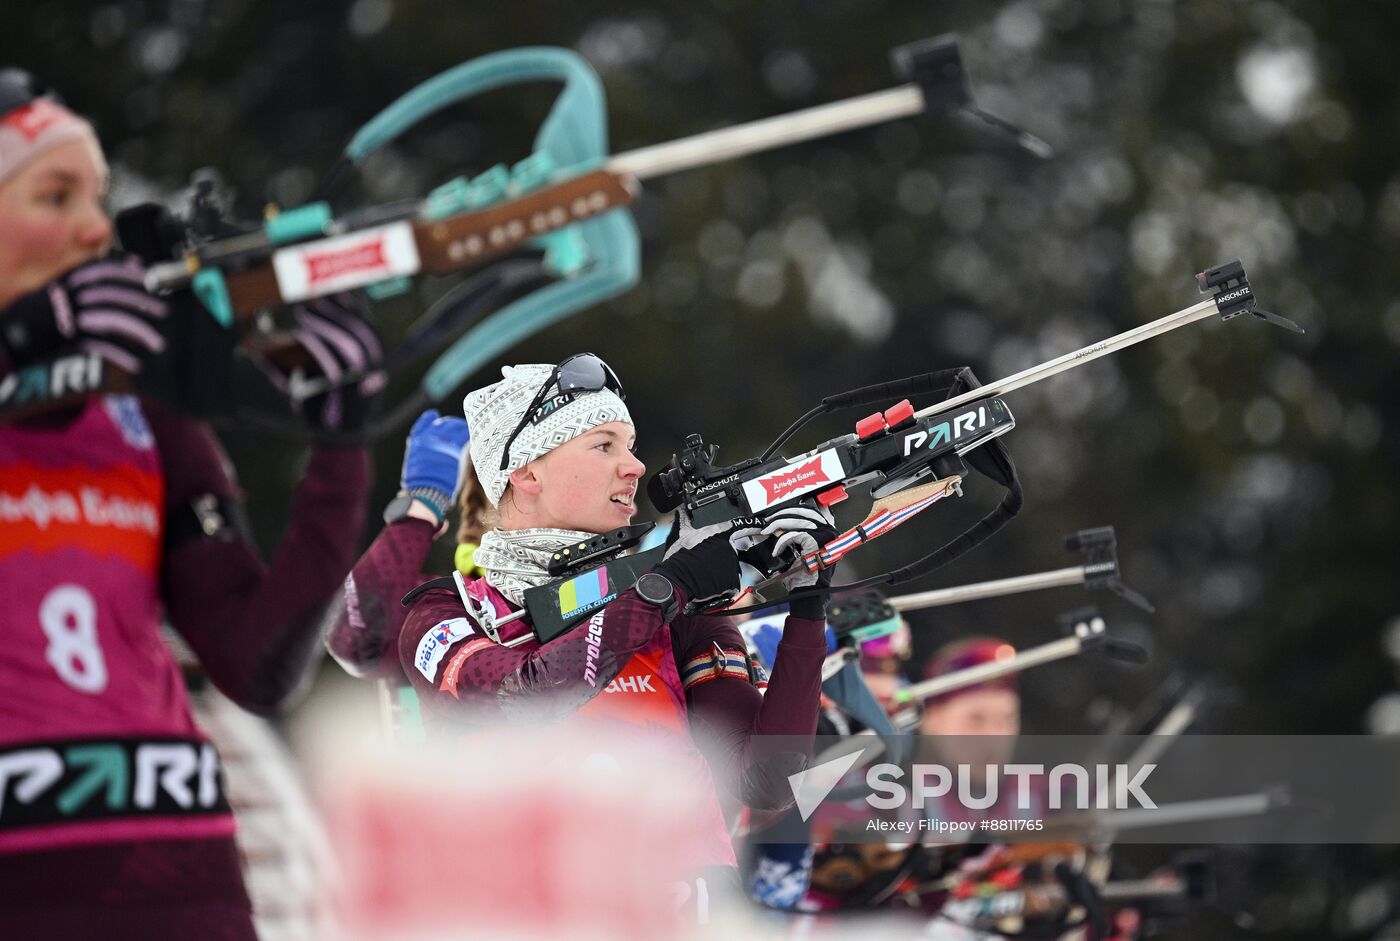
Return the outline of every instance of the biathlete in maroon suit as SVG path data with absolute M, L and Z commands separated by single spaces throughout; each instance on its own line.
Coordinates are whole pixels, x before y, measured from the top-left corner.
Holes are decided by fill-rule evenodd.
M 184 637 L 212 681 L 239 705 L 272 711 L 302 683 L 316 646 L 318 610 L 350 564 L 368 487 L 368 456 L 361 447 L 317 447 L 294 499 L 290 525 L 272 565 L 265 568 L 241 523 L 240 494 L 227 459 L 207 426 L 148 401 L 114 394 L 0 426 L 0 930 L 0 937 L 253 938 L 216 751 L 193 721 L 179 668 L 158 633 L 165 619 Z M 163 326 L 170 317 L 205 315 L 144 292 L 142 267 L 131 259 L 105 259 L 113 230 L 102 209 L 107 167 L 90 127 L 20 73 L 0 70 L 0 397 L 27 388 L 57 360 L 93 353 L 136 373 L 164 348 Z M 312 429 L 355 414 L 360 390 L 346 386 L 300 404 Z M 317 317 L 327 330 L 354 317 L 342 298 L 297 313 L 304 332 Z
M 475 482 L 500 516 L 496 526 L 483 534 L 474 561 L 486 575 L 463 579 L 464 591 L 429 589 L 412 600 L 399 637 L 398 652 L 404 673 L 420 695 L 428 727 L 455 722 L 604 722 L 626 734 L 660 735 L 693 757 L 699 779 L 738 783 L 732 796 L 748 805 L 774 810 L 792 803 L 787 776 L 800 769 L 806 754 L 761 759 L 753 747 L 754 735 L 796 736 L 811 742 L 819 707 L 820 670 L 826 651 L 823 602 L 818 600 L 791 614 L 765 695 L 755 687 L 744 643 L 731 619 L 678 615 L 686 602 L 738 586 L 738 561 L 727 526 L 697 531 L 680 518 L 679 535 L 644 591 L 630 588 L 565 635 L 543 644 L 533 639 L 508 647 L 530 628 L 523 620 L 495 624 L 520 609 L 524 589 L 553 580 L 544 569 L 553 551 L 628 523 L 634 514 L 637 485 L 645 469 L 632 453 L 634 433 L 616 378 L 599 358 L 584 353 L 559 364 L 506 367 L 503 380 L 469 395 L 464 402 Z M 735 865 L 717 795 L 702 809 L 712 838 L 691 866 Z M 830 525 L 828 517 L 802 534 L 814 543 Z
M 735 625 L 728 618 L 678 617 L 667 625 L 661 611 L 628 590 L 571 632 L 544 645 L 532 640 L 510 648 L 487 637 L 476 618 L 488 608 L 499 618 L 518 609 L 481 577 L 465 580 L 475 617 L 455 592 L 432 589 L 414 602 L 400 636 L 400 661 L 424 705 L 424 723 L 482 722 L 483 716 L 518 722 L 606 722 L 614 731 L 646 730 L 646 734 L 664 736 L 694 758 L 697 778 L 741 782 L 732 799 L 765 810 L 783 809 L 792 799 L 786 776 L 801 768 L 749 760 L 749 738 L 754 735 L 813 736 L 821 665 L 826 653 L 824 620 L 789 618 L 780 660 L 763 694 L 755 684 L 755 676 Z M 703 812 L 711 839 L 694 867 L 736 864 L 717 794 Z M 523 618 L 500 627 L 500 641 L 509 642 L 531 631 Z M 691 742 L 692 737 L 706 744 L 707 765 Z
M 354 677 L 374 677 L 400 684 L 406 682 L 398 663 L 397 642 L 406 611 L 401 599 L 423 580 L 423 571 L 436 537 L 444 533 L 446 513 L 461 497 L 466 467 L 469 433 L 465 419 L 441 415 L 433 408 L 421 414 L 412 427 L 406 440 L 399 494 L 383 513 L 386 525 L 348 575 L 337 598 L 327 611 L 324 632 L 326 649 Z M 473 526 L 471 507 L 463 507 L 464 520 L 458 534 L 458 566 L 465 572 L 474 571 L 473 554 L 481 535 Z

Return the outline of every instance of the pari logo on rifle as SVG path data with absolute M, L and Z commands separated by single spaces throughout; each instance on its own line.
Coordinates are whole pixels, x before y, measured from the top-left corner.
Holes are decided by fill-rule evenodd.
M 987 403 L 957 415 L 930 428 L 915 430 L 903 438 L 903 454 L 906 458 L 920 448 L 936 449 L 942 445 L 964 441 L 988 426 L 989 421 L 996 423 L 1006 420 L 1008 413 L 1005 405 L 1000 399 L 991 399 Z M 1009 424 L 1000 428 L 998 432 L 1011 429 Z M 987 436 L 979 436 L 978 443 L 985 440 Z

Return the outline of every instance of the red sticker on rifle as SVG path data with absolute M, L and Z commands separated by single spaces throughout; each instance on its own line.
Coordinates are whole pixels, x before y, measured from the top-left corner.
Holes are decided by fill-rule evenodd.
M 743 488 L 751 509 L 758 511 L 840 481 L 844 475 L 840 460 L 835 450 L 826 450 L 812 457 L 787 466 L 771 474 L 744 483 Z
M 342 249 L 315 254 L 308 252 L 303 258 L 306 265 L 309 282 L 313 285 L 348 273 L 371 271 L 378 273 L 387 269 L 388 264 L 385 256 L 383 237 L 379 236 L 371 242 Z
M 375 227 L 335 238 L 316 240 L 287 247 L 276 252 L 273 257 L 273 265 L 283 302 L 291 302 L 362 287 L 385 280 L 417 273 L 421 265 L 412 226 L 407 222 Z

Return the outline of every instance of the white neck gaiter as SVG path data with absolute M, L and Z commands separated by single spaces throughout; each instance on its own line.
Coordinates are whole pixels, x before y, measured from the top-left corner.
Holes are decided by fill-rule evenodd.
M 595 533 L 548 528 L 533 528 L 507 531 L 493 529 L 485 533 L 475 554 L 475 563 L 486 572 L 486 581 L 514 604 L 522 606 L 525 589 L 542 585 L 557 578 L 548 574 L 547 567 L 554 553 L 566 547 L 594 537 Z

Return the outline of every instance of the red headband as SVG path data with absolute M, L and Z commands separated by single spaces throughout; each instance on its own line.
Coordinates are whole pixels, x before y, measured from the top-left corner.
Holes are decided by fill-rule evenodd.
M 1016 655 L 1014 647 L 1005 641 L 991 637 L 975 637 L 951 643 L 943 648 L 931 658 L 925 666 L 924 679 L 933 679 L 973 667 L 1010 659 Z M 1019 694 L 1019 687 L 1016 673 L 1011 673 L 952 691 L 929 698 L 928 703 L 934 705 L 944 703 L 962 694 L 987 689 L 1000 689 Z
M 0 122 L 0 185 L 12 177 L 28 162 L 45 151 L 71 140 L 87 140 L 100 157 L 101 148 L 91 124 L 62 105 L 48 98 L 41 97 L 6 114 Z

